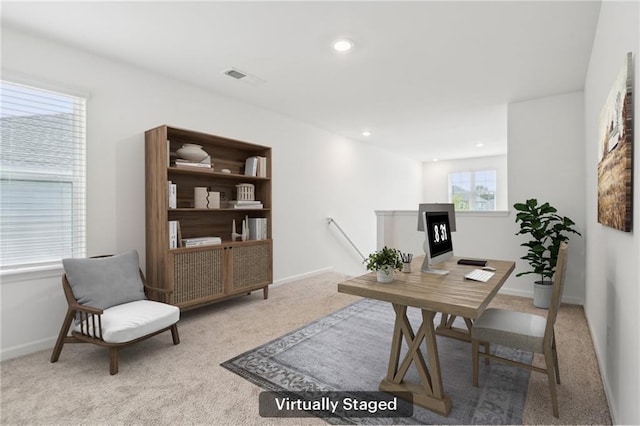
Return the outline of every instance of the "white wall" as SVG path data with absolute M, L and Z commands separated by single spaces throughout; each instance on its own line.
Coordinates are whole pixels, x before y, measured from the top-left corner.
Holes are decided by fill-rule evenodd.
M 504 211 L 508 210 L 508 190 L 507 157 L 505 154 L 500 156 L 491 156 L 423 163 L 423 193 L 422 202 L 432 203 L 441 202 L 449 202 L 448 185 L 448 174 L 456 172 L 490 170 L 496 170 L 496 209 Z
M 586 249 L 586 292 L 585 311 L 591 331 L 613 417 L 614 424 L 640 424 L 640 343 L 639 313 L 640 301 L 640 191 L 640 109 L 639 94 L 640 73 L 637 58 L 640 48 L 640 2 L 614 2 L 604 1 L 601 7 L 599 20 L 585 83 L 586 215 L 587 240 Z M 634 94 L 634 202 L 633 232 L 625 233 L 597 224 L 597 156 L 599 115 L 615 79 L 625 60 L 627 52 L 633 52 Z
M 548 202 L 558 209 L 558 214 L 571 218 L 576 224 L 576 228 L 583 236 L 570 235 L 568 259 L 564 293 L 564 300 L 574 300 L 580 303 L 584 302 L 585 258 L 585 250 L 584 149 L 584 130 L 583 93 L 579 92 L 511 104 L 508 113 L 508 144 L 509 204 L 523 202 L 529 198 L 536 198 L 540 202 Z M 515 222 L 515 212 L 509 219 L 512 232 L 510 239 L 511 256 L 525 254 L 525 249 L 517 244 L 528 240 L 525 236 L 514 237 L 513 234 L 520 228 Z M 531 291 L 531 283 L 534 279 L 533 275 L 519 277 L 516 282 L 511 283 L 514 288 Z M 530 269 L 525 261 L 517 260 L 516 271 Z
M 137 249 L 144 260 L 144 131 L 162 124 L 212 133 L 273 147 L 273 192 L 274 280 L 281 281 L 331 268 L 351 275 L 365 272 L 358 255 L 325 219 L 330 215 L 340 224 L 363 253 L 374 251 L 376 241 L 375 209 L 410 208 L 417 205 L 421 187 L 422 167 L 420 163 L 368 145 L 346 139 L 286 117 L 223 97 L 196 87 L 68 47 L 2 26 L 2 77 L 89 94 L 87 132 L 87 193 L 88 255 L 118 252 L 132 248 Z M 1 285 L 2 359 L 53 346 L 66 306 L 60 284 L 60 270 L 39 276 L 3 277 Z M 38 312 L 36 318 L 28 312 Z
M 455 255 L 481 258 L 516 259 L 516 271 L 506 282 L 502 291 L 506 293 L 532 297 L 534 276 L 530 275 L 515 278 L 515 274 L 529 269 L 526 262 L 518 258 L 525 254 L 525 249 L 519 246 L 527 238 L 515 236 L 519 228 L 515 221 L 515 212 L 512 205 L 530 198 L 547 201 L 559 209 L 559 213 L 574 219 L 578 230 L 583 233 L 585 229 L 584 198 L 584 132 L 583 95 L 579 92 L 508 104 L 508 141 L 507 168 L 500 173 L 508 173 L 507 212 L 477 213 L 457 212 L 456 217 L 457 231 L 453 235 Z M 461 161 L 451 161 L 424 164 L 423 202 L 447 202 L 447 173 L 460 167 L 483 168 L 486 161 L 486 167 L 500 165 L 500 158 L 490 157 Z M 563 298 L 564 302 L 580 304 L 584 302 L 584 271 L 585 267 L 584 238 L 572 237 L 570 243 L 569 261 Z M 416 219 L 406 212 L 385 212 L 387 224 L 386 231 L 394 229 L 401 234 L 408 235 L 414 232 Z M 389 224 L 391 215 L 397 223 Z

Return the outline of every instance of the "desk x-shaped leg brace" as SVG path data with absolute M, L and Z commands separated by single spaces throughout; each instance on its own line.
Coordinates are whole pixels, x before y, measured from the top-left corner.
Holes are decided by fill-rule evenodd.
M 396 316 L 387 375 L 378 388 L 382 391 L 402 396 L 400 392 L 410 392 L 413 396 L 413 402 L 444 416 L 448 415 L 451 409 L 451 399 L 444 394 L 436 340 L 436 335 L 433 324 L 435 312 L 422 309 L 422 323 L 415 335 L 406 314 L 407 306 L 393 303 Z M 421 383 L 406 382 L 404 379 L 411 363 L 415 364 Z M 403 338 L 407 342 L 408 350 L 401 363 L 400 358 Z M 420 349 L 423 340 L 426 344 L 427 356 L 427 362 Z

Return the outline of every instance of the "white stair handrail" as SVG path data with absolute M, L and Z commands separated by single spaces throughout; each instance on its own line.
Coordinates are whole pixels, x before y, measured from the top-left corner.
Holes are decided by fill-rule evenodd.
M 339 225 L 333 218 L 329 217 L 327 219 L 329 225 L 334 224 L 340 232 L 346 239 L 356 251 L 359 254 L 363 261 L 367 260 L 366 259 L 365 257 L 357 247 L 342 229 Z

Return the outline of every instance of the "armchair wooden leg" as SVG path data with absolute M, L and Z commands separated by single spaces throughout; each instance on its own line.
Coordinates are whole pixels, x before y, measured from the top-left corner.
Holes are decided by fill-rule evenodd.
M 479 357 L 479 342 L 476 340 L 472 340 L 472 376 L 473 386 L 476 387 L 478 386 L 478 379 Z
M 544 354 L 548 379 L 550 390 L 552 406 L 552 409 L 554 417 L 559 418 L 559 411 L 558 406 L 556 385 L 555 378 L 555 372 L 553 356 L 551 348 L 547 347 Z
M 263 298 L 264 300 L 268 299 L 268 286 L 265 286 L 263 289 Z
M 118 347 L 111 347 L 109 348 L 110 360 L 110 375 L 114 375 L 118 373 Z
M 171 328 L 171 332 L 174 345 L 178 345 L 180 342 L 179 334 L 178 331 L 177 324 L 174 324 Z
M 58 361 L 59 357 L 70 327 L 75 315 L 75 311 L 68 310 L 59 333 L 58 337 L 49 362 L 54 363 Z
M 490 344 L 489 342 L 485 342 L 484 345 L 484 351 L 486 354 L 490 354 Z M 488 357 L 484 357 L 485 363 L 485 365 L 489 365 L 490 364 L 490 360 Z

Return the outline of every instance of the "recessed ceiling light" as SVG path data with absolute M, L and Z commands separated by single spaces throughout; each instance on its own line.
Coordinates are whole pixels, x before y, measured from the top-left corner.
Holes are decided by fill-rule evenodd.
M 435 158 L 431 161 L 436 162 L 438 161 L 438 158 Z
M 350 50 L 353 48 L 354 44 L 351 40 L 347 39 L 339 39 L 333 42 L 333 49 L 339 52 L 345 52 Z
M 482 143 L 477 143 L 475 146 L 479 148 L 484 146 L 484 144 Z
M 365 130 L 361 132 L 362 136 L 367 137 L 371 135 L 371 131 L 367 130 Z

